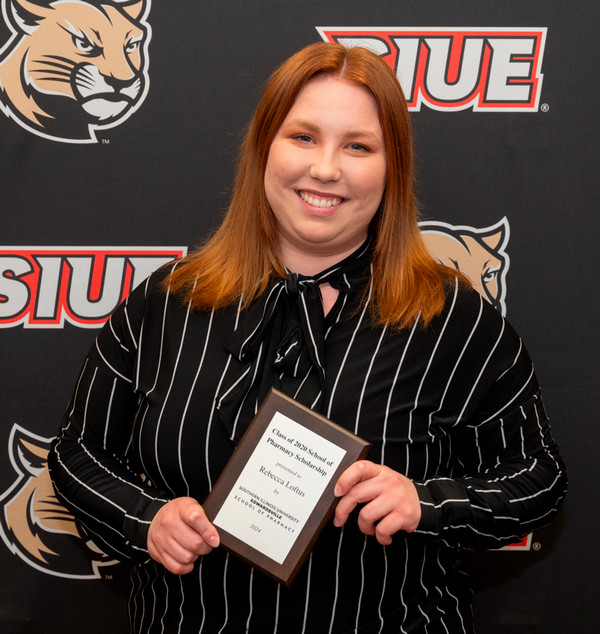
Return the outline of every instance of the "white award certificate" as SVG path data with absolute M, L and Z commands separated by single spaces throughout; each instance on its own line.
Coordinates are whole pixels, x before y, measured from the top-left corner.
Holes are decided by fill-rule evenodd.
M 221 546 L 278 581 L 289 587 L 303 564 L 325 524 L 332 516 L 336 500 L 333 489 L 341 473 L 355 461 L 364 458 L 371 446 L 367 442 L 272 388 L 203 505 L 208 517 L 218 529 L 221 539 Z
M 294 421 L 280 412 L 276 412 L 218 513 L 213 523 L 277 562 L 282 564 L 343 459 L 347 451 Z

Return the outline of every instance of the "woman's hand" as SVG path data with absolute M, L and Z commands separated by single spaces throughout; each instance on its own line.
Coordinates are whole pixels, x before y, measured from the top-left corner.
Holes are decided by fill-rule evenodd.
M 207 554 L 221 543 L 216 529 L 208 519 L 201 505 L 192 498 L 183 497 L 174 499 L 163 506 L 154 517 L 149 528 L 147 541 L 149 553 L 152 558 L 166 567 L 170 572 L 179 575 L 191 572 L 198 557 Z
M 379 465 L 369 461 L 358 461 L 345 470 L 336 484 L 335 495 L 341 498 L 335 511 L 334 524 L 339 527 L 344 525 L 353 509 L 360 503 L 366 505 L 359 511 L 358 524 L 360 531 L 368 535 L 375 535 L 378 542 L 383 545 L 391 544 L 393 535 L 398 531 L 413 532 L 417 527 L 421 518 L 421 508 L 416 488 L 410 479 L 384 465 Z

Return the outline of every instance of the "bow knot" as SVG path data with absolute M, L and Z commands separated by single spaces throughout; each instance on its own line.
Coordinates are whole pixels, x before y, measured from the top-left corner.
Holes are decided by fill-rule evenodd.
M 335 288 L 347 291 L 368 279 L 369 273 L 368 261 L 369 247 L 368 242 L 343 261 L 312 277 L 286 271 L 287 277 L 272 280 L 265 291 L 241 316 L 239 326 L 224 346 L 233 356 L 217 398 L 217 412 L 235 443 L 239 439 L 271 387 L 276 387 L 314 409 L 319 410 L 325 388 L 325 320 L 319 284 L 328 283 Z
M 296 273 L 291 273 L 289 277 L 284 280 L 284 287 L 287 294 L 293 297 L 297 297 L 299 293 L 299 275 Z

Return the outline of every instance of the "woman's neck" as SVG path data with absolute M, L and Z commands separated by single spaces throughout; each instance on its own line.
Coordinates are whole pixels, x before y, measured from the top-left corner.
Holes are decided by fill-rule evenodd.
M 340 262 L 350 255 L 359 247 L 361 243 L 356 244 L 346 250 L 328 252 L 326 250 L 311 252 L 301 251 L 282 242 L 281 245 L 282 256 L 284 265 L 289 271 L 303 275 L 309 276 L 313 276 L 323 271 Z

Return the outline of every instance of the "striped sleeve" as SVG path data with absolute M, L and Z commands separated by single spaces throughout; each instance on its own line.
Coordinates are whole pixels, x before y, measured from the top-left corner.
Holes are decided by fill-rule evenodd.
M 435 477 L 415 482 L 421 502 L 422 518 L 416 532 L 441 539 L 449 545 L 475 549 L 498 548 L 522 539 L 527 534 L 548 524 L 554 517 L 566 492 L 567 482 L 566 472 L 551 430 L 532 363 L 519 338 L 506 322 L 501 322 L 501 334 L 493 345 L 493 353 L 487 353 L 467 396 L 460 415 L 451 433 L 453 463 L 451 477 Z
M 58 435 L 49 453 L 49 469 L 59 500 L 75 514 L 103 551 L 121 560 L 146 560 L 148 556 L 146 541 L 148 527 L 157 510 L 169 499 L 168 495 L 147 485 L 130 456 L 133 423 L 138 405 L 138 397 L 134 389 L 138 343 L 143 321 L 148 283 L 139 287 L 117 310 L 99 334 L 85 361 L 70 403 L 64 415 Z

